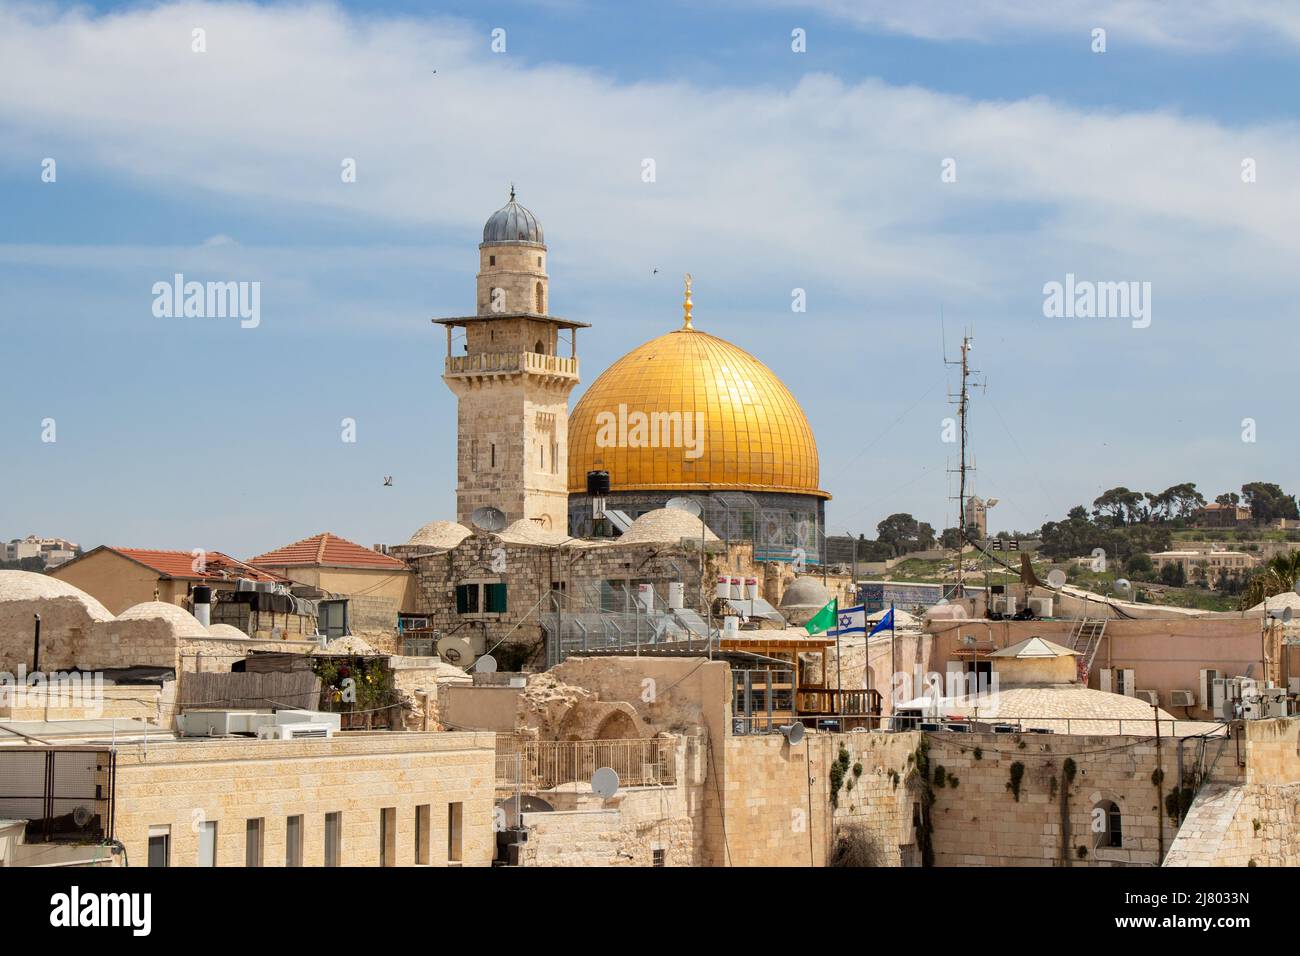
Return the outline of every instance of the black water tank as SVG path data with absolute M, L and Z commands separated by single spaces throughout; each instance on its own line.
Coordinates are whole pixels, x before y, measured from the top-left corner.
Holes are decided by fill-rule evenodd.
M 202 585 L 193 586 L 192 595 L 195 604 L 211 604 L 212 590 L 210 586 Z
M 594 497 L 607 497 L 610 491 L 610 480 L 608 471 L 591 471 L 587 473 L 587 494 Z

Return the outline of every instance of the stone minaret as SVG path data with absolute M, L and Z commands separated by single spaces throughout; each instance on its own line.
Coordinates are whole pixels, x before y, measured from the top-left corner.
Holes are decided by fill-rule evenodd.
M 474 510 L 489 505 L 502 510 L 510 523 L 524 516 L 551 530 L 567 531 L 568 396 L 579 380 L 575 330 L 587 325 L 550 315 L 545 245 L 541 225 L 532 213 L 515 202 L 513 186 L 508 203 L 487 220 L 480 249 L 476 315 L 435 319 L 447 329 L 447 354 L 443 379 L 458 398 L 458 440 L 457 521 L 468 526 Z M 567 356 L 560 356 L 561 334 L 568 331 Z

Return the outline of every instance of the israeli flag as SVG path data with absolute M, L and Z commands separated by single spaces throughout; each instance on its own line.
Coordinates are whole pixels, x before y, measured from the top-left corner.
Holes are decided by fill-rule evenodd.
M 827 631 L 828 635 L 832 637 L 854 634 L 866 634 L 865 605 L 860 605 L 855 607 L 840 608 L 836 627 Z

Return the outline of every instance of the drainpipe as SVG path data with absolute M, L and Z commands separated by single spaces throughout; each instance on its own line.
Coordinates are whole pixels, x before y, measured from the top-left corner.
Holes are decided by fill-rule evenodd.
M 34 639 L 33 658 L 32 673 L 38 672 L 40 668 L 40 648 L 41 616 L 37 612 L 34 616 Z

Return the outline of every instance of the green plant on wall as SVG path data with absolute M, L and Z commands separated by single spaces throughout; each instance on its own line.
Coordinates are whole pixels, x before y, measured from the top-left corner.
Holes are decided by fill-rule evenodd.
M 845 776 L 849 768 L 851 757 L 847 749 L 841 744 L 836 760 L 832 764 L 829 771 L 830 799 L 833 808 L 838 808 L 839 793 L 845 782 Z M 852 784 L 849 780 L 849 790 Z
M 1009 772 L 1010 779 L 1006 785 L 1008 790 L 1012 792 L 1015 800 L 1019 802 L 1023 777 L 1025 768 L 1023 763 L 1016 761 L 1010 765 Z
M 922 736 L 916 750 L 909 759 L 913 766 L 906 779 L 906 787 L 919 804 L 919 824 L 916 829 L 916 837 L 923 867 L 933 866 L 934 861 L 932 811 L 934 800 L 928 754 L 929 745 L 926 737 Z

